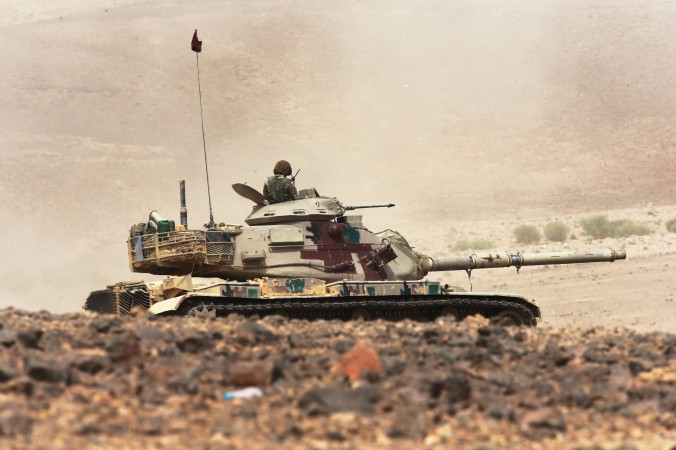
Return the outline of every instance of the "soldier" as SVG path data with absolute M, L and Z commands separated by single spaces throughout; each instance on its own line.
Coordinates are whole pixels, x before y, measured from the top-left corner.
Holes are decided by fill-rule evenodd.
M 298 196 L 293 178 L 290 178 L 292 174 L 292 169 L 290 163 L 285 160 L 280 160 L 275 165 L 273 170 L 274 176 L 268 177 L 263 189 L 263 193 L 266 200 L 269 204 L 279 203 L 293 200 L 297 200 Z

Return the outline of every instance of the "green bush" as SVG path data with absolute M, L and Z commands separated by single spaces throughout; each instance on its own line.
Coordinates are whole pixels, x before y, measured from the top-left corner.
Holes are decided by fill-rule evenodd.
M 471 249 L 474 250 L 484 250 L 494 248 L 494 244 L 490 241 L 485 239 L 476 239 L 474 240 L 460 240 L 454 245 L 454 249 L 458 251 L 463 251 Z
M 673 218 L 666 222 L 666 228 L 668 232 L 676 233 L 676 218 Z
M 652 233 L 650 227 L 644 224 L 640 224 L 630 220 L 619 220 L 609 221 L 607 217 L 602 215 L 598 215 L 581 220 L 581 225 L 586 234 L 590 235 L 595 239 L 601 239 L 609 237 L 626 237 L 634 235 L 646 235 Z
M 545 238 L 551 241 L 560 242 L 565 242 L 567 239 L 570 232 L 570 227 L 564 223 L 560 221 L 554 221 L 547 224 L 544 229 L 544 234 Z
M 539 230 L 533 225 L 520 225 L 514 229 L 513 233 L 518 243 L 529 244 L 538 242 L 541 238 L 541 234 Z

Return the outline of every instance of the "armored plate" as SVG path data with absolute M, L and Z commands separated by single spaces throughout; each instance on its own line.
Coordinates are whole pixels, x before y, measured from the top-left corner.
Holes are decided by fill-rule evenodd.
M 260 206 L 264 205 L 265 201 L 263 194 L 258 191 L 254 188 L 246 184 L 242 183 L 236 183 L 232 185 L 233 190 L 241 196 L 250 200 Z
M 274 224 L 286 222 L 313 221 L 328 221 L 343 215 L 345 209 L 341 203 L 335 198 L 321 197 L 316 198 L 308 198 L 256 207 L 254 210 L 244 221 L 249 225 L 253 225 Z

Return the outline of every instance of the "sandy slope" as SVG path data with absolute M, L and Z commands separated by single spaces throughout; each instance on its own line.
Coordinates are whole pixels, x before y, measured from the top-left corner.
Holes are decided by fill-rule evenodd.
M 426 236 L 418 242 L 420 251 L 432 255 L 446 252 L 456 254 L 486 253 L 492 250 L 456 250 L 452 247 L 459 241 L 485 239 L 492 243 L 495 251 L 534 252 L 588 251 L 609 248 L 626 250 L 628 259 L 611 263 L 560 266 L 524 267 L 517 273 L 515 269 L 475 270 L 472 274 L 471 286 L 465 273 L 433 274 L 431 278 L 449 281 L 464 288 L 479 291 L 493 291 L 514 292 L 536 300 L 543 310 L 543 324 L 555 326 L 575 325 L 584 327 L 593 326 L 627 326 L 641 331 L 660 330 L 673 332 L 676 328 L 672 320 L 676 312 L 676 279 L 673 275 L 676 262 L 676 234 L 667 232 L 664 223 L 676 215 L 676 207 L 647 205 L 643 207 L 598 212 L 612 220 L 627 219 L 647 225 L 654 231 L 651 235 L 612 239 L 594 240 L 585 235 L 579 221 L 596 214 L 588 213 L 555 215 L 543 210 L 540 214 L 482 220 L 454 221 L 452 227 L 438 223 L 433 225 Z M 513 234 L 514 228 L 522 224 L 531 224 L 543 229 L 546 224 L 556 219 L 570 225 L 572 239 L 562 243 L 543 240 L 536 244 L 525 245 L 517 243 Z
M 233 180 L 259 184 L 277 159 L 285 157 L 302 170 L 299 184 L 339 197 L 349 204 L 394 201 L 397 210 L 370 214 L 365 221 L 373 229 L 389 227 L 402 231 L 413 244 L 432 253 L 444 241 L 443 251 L 466 230 L 494 240 L 498 249 L 515 249 L 510 235 L 513 224 L 569 217 L 571 225 L 582 215 L 603 212 L 654 222 L 655 235 L 670 242 L 662 223 L 675 215 L 676 124 L 676 32 L 673 25 L 676 9 L 672 3 L 596 2 L 431 2 L 413 6 L 408 1 L 339 2 L 177 2 L 87 1 L 10 1 L 0 16 L 0 48 L 5 62 L 0 73 L 0 230 L 3 236 L 0 305 L 75 312 L 88 292 L 119 279 L 137 278 L 128 273 L 124 242 L 129 225 L 143 220 L 153 208 L 170 217 L 178 216 L 177 180 L 187 178 L 190 219 L 196 225 L 208 218 L 193 54 L 187 45 L 194 28 L 199 28 L 205 45 L 200 60 L 214 209 L 217 219 L 240 223 L 250 206 L 228 188 Z M 656 241 L 641 244 L 594 242 L 593 246 L 626 245 L 630 260 L 596 268 L 532 269 L 521 274 L 475 275 L 474 288 L 510 290 L 541 300 L 547 323 L 604 324 L 669 329 L 663 318 L 673 313 L 673 250 Z M 588 247 L 581 236 L 569 248 Z

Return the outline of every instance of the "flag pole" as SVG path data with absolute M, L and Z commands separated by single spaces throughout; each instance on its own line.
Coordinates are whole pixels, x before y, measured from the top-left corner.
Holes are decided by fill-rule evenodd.
M 192 49 L 196 54 L 196 60 L 198 84 L 199 100 L 200 106 L 201 126 L 203 142 L 203 147 L 205 163 L 208 194 L 210 220 L 207 226 L 210 229 L 215 228 L 215 223 L 213 219 L 212 205 L 210 193 L 210 188 L 208 166 L 205 137 L 204 126 L 202 102 L 201 85 L 199 67 L 199 54 L 201 50 L 202 41 L 198 40 L 197 35 L 197 30 L 195 30 L 191 44 Z

